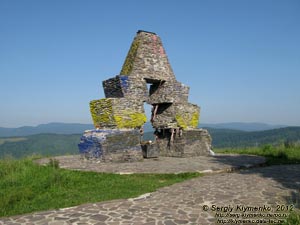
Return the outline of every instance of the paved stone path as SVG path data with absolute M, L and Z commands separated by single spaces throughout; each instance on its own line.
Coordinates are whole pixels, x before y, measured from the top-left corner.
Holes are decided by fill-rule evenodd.
M 102 163 L 98 161 L 84 160 L 78 155 L 62 156 L 55 157 L 60 163 L 60 167 L 68 169 L 90 171 L 117 173 L 123 174 L 136 173 L 172 173 L 195 172 L 209 173 L 210 172 L 223 172 L 230 171 L 244 167 L 249 167 L 265 164 L 265 158 L 256 156 L 231 154 L 217 154 L 216 156 L 212 157 L 201 156 L 197 157 L 186 158 L 162 157 L 151 159 L 145 159 L 141 162 L 106 163 Z M 47 164 L 50 160 L 46 158 L 37 161 L 42 164 Z
M 6 225 L 15 224 L 46 224 L 53 225 L 76 224 L 94 224 L 99 225 L 106 224 L 110 225 L 117 224 L 121 225 L 125 224 L 142 225 L 140 224 L 155 225 L 190 224 L 204 225 L 209 224 L 217 224 L 217 218 L 214 206 L 223 207 L 222 210 L 233 208 L 230 216 L 241 215 L 242 207 L 264 207 L 271 210 L 266 212 L 272 216 L 277 208 L 276 205 L 283 205 L 300 204 L 300 165 L 281 165 L 275 166 L 247 169 L 230 173 L 219 173 L 197 178 L 160 189 L 156 192 L 145 195 L 135 199 L 120 200 L 91 204 L 87 204 L 74 207 L 5 218 L 0 218 L 0 224 Z M 243 223 L 246 224 L 259 224 L 257 223 Z M 207 205 L 208 211 L 205 210 Z

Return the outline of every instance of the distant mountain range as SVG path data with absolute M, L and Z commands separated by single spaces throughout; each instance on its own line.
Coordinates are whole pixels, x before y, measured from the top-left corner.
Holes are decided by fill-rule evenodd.
M 229 123 L 218 123 L 214 124 L 210 123 L 204 123 L 199 125 L 199 128 L 209 128 L 222 129 L 226 129 L 242 131 L 260 131 L 276 129 L 281 128 L 288 127 L 290 126 L 284 125 L 272 125 L 264 123 L 251 123 L 235 122 L 231 122 Z M 144 129 L 146 132 L 151 131 L 153 130 L 152 126 L 150 122 L 146 122 L 144 126 Z
M 47 124 L 43 124 L 36 126 L 25 126 L 17 128 L 6 128 L 0 127 L 0 137 L 12 137 L 25 136 L 39 134 L 46 133 L 51 134 L 49 133 L 56 134 L 82 134 L 85 130 L 94 129 L 94 126 L 91 124 L 68 123 L 49 123 Z
M 6 128 L 0 127 L 0 137 L 16 137 L 32 135 L 44 133 L 61 134 L 82 134 L 85 130 L 94 129 L 94 126 L 91 124 L 67 123 L 49 123 L 47 124 L 43 124 L 36 126 L 25 126 L 17 128 Z M 200 124 L 199 127 L 204 128 L 227 129 L 237 130 L 244 131 L 259 131 L 275 129 L 279 128 L 288 127 L 284 125 L 271 125 L 263 123 L 246 123 L 235 122 L 231 123 L 206 124 Z M 145 133 L 153 130 L 151 125 L 148 121 L 144 126 Z
M 289 127 L 286 125 L 272 125 L 264 123 L 248 123 L 236 122 L 232 122 L 230 123 L 224 123 L 210 124 L 206 123 L 200 124 L 200 126 L 198 127 L 205 128 L 226 129 L 238 130 L 243 131 L 260 131 L 276 129 L 280 128 Z

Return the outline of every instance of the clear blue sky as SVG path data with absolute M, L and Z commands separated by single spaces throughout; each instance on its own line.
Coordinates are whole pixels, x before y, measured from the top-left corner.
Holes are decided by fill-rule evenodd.
M 201 123 L 238 122 L 263 122 L 273 124 L 300 125 L 300 0 L 229 0 L 225 1 L 203 0 L 154 0 L 150 1 L 132 0 L 82 1 L 76 0 L 0 0 L 0 127 L 14 127 L 52 122 L 92 123 L 89 111 L 89 100 L 104 98 L 102 80 L 113 77 L 119 73 L 131 43 L 137 30 L 141 29 L 156 32 L 161 38 L 178 81 L 190 86 L 190 101 L 201 106 Z

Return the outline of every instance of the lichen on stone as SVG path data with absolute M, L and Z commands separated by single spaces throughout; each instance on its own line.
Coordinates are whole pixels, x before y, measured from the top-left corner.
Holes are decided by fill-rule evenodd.
M 90 110 L 93 121 L 95 127 L 110 126 L 115 126 L 115 121 L 113 117 L 112 118 L 113 111 L 112 104 L 112 100 L 109 98 L 105 98 L 107 99 L 94 100 L 90 102 Z
M 191 119 L 190 124 L 191 127 L 193 128 L 197 128 L 197 127 L 199 123 L 199 116 L 200 118 L 199 112 L 194 112 Z
M 121 111 L 123 112 L 119 112 L 118 115 L 114 115 L 114 118 L 116 122 L 117 127 L 120 128 L 137 128 L 143 126 L 143 125 L 147 120 L 146 115 L 143 113 L 127 111 Z
M 184 129 L 186 129 L 188 126 L 188 122 L 186 117 L 188 116 L 185 115 L 178 114 L 175 116 L 178 126 Z
M 139 41 L 136 39 L 135 39 L 132 44 L 127 55 L 126 59 L 124 63 L 121 71 L 120 74 L 124 75 L 128 75 L 132 70 L 133 69 L 134 59 L 136 56 L 139 45 Z
M 191 128 L 197 128 L 199 120 L 199 114 L 198 112 L 194 112 L 192 115 L 189 113 L 176 114 L 176 116 L 175 116 L 178 126 L 184 129 Z

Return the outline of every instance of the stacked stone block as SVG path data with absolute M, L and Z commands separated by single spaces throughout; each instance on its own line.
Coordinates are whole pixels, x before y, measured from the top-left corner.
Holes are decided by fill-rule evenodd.
M 125 162 L 138 161 L 143 159 L 141 152 L 139 133 L 137 130 L 126 130 L 108 129 L 98 130 L 85 131 L 81 139 L 79 146 L 79 152 L 86 158 L 91 159 L 96 158 L 99 160 L 106 162 Z
M 184 156 L 203 155 L 208 154 L 211 144 L 211 139 L 207 131 L 198 129 L 197 128 L 199 120 L 200 108 L 196 105 L 188 102 L 189 87 L 177 81 L 174 74 L 163 46 L 160 38 L 155 33 L 143 31 L 138 31 L 136 36 L 133 41 L 119 75 L 102 82 L 106 99 L 94 100 L 90 102 L 90 109 L 94 124 L 97 129 L 108 130 L 126 129 L 131 130 L 140 129 L 146 121 L 146 117 L 143 106 L 145 102 L 152 105 L 152 109 L 151 122 L 156 134 L 156 142 L 147 147 L 143 143 L 144 156 L 152 156 L 160 154 L 167 156 Z M 125 138 L 123 149 L 128 149 L 128 143 L 136 143 Z M 103 155 L 112 155 L 107 150 L 100 153 L 101 157 L 106 157 Z M 131 138 L 136 139 L 140 137 L 138 131 L 135 136 L 129 135 L 129 139 Z M 111 143 L 117 140 L 123 143 L 120 139 L 110 139 Z M 150 84 L 150 89 L 147 88 L 147 84 Z M 122 145 L 116 145 L 122 149 Z M 136 145 L 131 146 L 134 150 Z M 145 152 L 148 148 L 150 152 Z M 135 156 L 137 151 L 133 151 Z
M 113 78 L 111 78 L 102 82 L 105 96 L 107 98 L 121 98 L 123 97 L 129 99 L 135 99 L 140 98 L 138 99 L 142 102 L 146 100 L 148 96 L 146 81 L 143 78 L 142 80 L 137 77 L 130 76 L 130 77 L 126 75 L 118 75 Z
M 125 97 L 126 93 L 127 95 L 128 85 L 128 76 L 117 76 L 113 78 L 111 78 L 102 82 L 104 91 L 106 98 L 118 98 Z
M 146 120 L 146 116 L 144 112 L 143 104 L 139 101 L 135 99 L 117 98 L 104 98 L 106 99 L 94 100 L 90 102 L 90 108 L 95 127 L 98 128 L 105 128 L 114 129 L 129 128 L 129 129 L 142 127 Z
M 196 129 L 184 130 L 182 131 L 174 129 L 173 132 L 173 140 L 171 140 L 172 130 L 161 130 L 156 133 L 157 138 L 156 143 L 160 151 L 159 154 L 160 156 L 183 157 L 206 156 L 210 155 L 209 150 L 211 147 L 211 137 L 206 129 Z
M 188 102 L 189 88 L 189 87 L 177 81 L 172 82 L 168 81 L 167 82 L 162 82 L 154 83 L 150 86 L 149 95 L 147 102 L 148 103 L 152 105 L 155 104 L 171 103 L 178 102 Z

